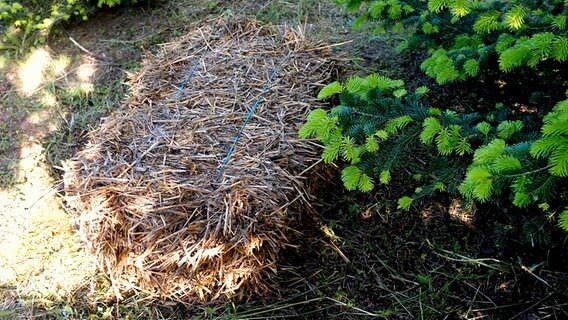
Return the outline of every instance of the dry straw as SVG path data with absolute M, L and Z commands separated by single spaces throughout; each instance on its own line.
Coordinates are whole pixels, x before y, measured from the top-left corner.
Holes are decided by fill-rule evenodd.
M 232 20 L 218 19 L 207 23 L 179 40 L 164 45 L 158 54 L 146 56 L 140 71 L 129 80 L 131 94 L 120 109 L 104 120 L 99 128 L 91 132 L 87 146 L 65 165 L 65 183 L 66 201 L 76 216 L 79 231 L 97 256 L 101 268 L 110 275 L 116 288 L 122 292 L 133 290 L 187 304 L 245 297 L 269 290 L 281 249 L 291 244 L 294 223 L 309 204 L 310 198 L 305 186 L 305 173 L 318 159 L 317 147 L 297 138 L 297 131 L 311 107 L 319 105 L 313 96 L 331 77 L 335 67 L 328 48 L 307 41 L 301 29 L 267 26 L 245 19 Z M 241 127 L 242 133 L 225 167 L 221 167 Z M 258 99 L 257 110 L 250 112 Z M 251 119 L 243 126 L 249 113 Z

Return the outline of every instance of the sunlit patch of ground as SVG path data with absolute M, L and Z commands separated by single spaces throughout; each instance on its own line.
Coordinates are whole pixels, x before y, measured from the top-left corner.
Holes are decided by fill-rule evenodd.
M 22 63 L 18 69 L 18 85 L 21 91 L 27 95 L 32 95 L 44 82 L 47 69 L 51 61 L 51 56 L 48 51 L 42 48 L 38 48 L 32 52 L 28 58 Z
M 36 143 L 32 143 L 22 148 L 19 175 L 24 181 L 9 189 L 0 191 L 0 284 L 4 292 L 0 296 L 0 308 L 17 309 L 26 300 L 42 300 L 48 303 L 61 301 L 65 297 L 72 296 L 95 272 L 95 265 L 92 257 L 73 232 L 68 214 L 62 209 L 60 200 L 56 194 L 53 181 L 43 160 L 42 147 Z
M 465 225 L 470 226 L 473 224 L 475 213 L 473 209 L 463 206 L 462 201 L 458 199 L 453 199 L 448 209 L 448 214 L 453 218 L 459 221 Z
M 94 258 L 80 241 L 73 231 L 70 217 L 64 209 L 57 192 L 60 187 L 51 174 L 52 170 L 45 157 L 45 139 L 59 129 L 62 119 L 66 117 L 67 109 L 61 105 L 60 98 L 54 92 L 54 87 L 65 88 L 73 85 L 91 89 L 93 74 L 96 70 L 96 64 L 80 61 L 73 63 L 67 56 L 56 56 L 46 48 L 38 48 L 22 61 L 1 66 L 6 70 L 4 82 L 5 94 L 1 96 L 0 105 L 4 145 L 0 145 L 0 169 L 9 179 L 10 183 L 0 186 L 0 318 L 5 316 L 26 319 L 36 315 L 33 310 L 39 305 L 46 309 L 55 304 L 61 304 L 70 299 L 94 277 L 96 270 Z

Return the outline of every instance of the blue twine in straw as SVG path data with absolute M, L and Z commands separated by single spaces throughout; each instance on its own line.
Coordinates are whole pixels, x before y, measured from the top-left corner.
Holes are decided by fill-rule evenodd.
M 179 99 L 181 94 L 184 90 L 187 84 L 192 77 L 193 77 L 196 70 L 199 65 L 200 61 L 196 61 L 198 62 L 195 62 L 191 69 L 188 72 L 186 76 L 186 77 L 182 83 L 175 96 L 175 100 L 177 100 Z
M 246 118 L 244 122 L 240 128 L 229 150 L 227 155 L 224 160 L 217 172 L 214 178 L 214 183 L 218 182 L 224 173 L 226 167 L 244 130 L 249 121 L 254 114 L 259 104 L 263 94 L 267 91 L 276 75 L 276 69 L 273 69 L 272 73 L 270 77 L 263 87 L 260 94 L 257 98 L 254 104 L 251 109 L 248 113 Z

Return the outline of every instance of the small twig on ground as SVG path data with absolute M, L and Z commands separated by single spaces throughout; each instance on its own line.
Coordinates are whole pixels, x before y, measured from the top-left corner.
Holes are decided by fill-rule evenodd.
M 484 293 L 481 291 L 480 290 L 480 286 L 476 288 L 476 287 L 466 281 L 462 282 L 464 283 L 476 291 L 475 295 L 471 301 L 475 301 L 476 297 L 478 294 L 484 297 L 489 303 L 493 304 L 494 307 L 497 307 L 497 304 L 490 298 Z
M 315 302 L 321 301 L 321 298 L 317 297 L 318 298 L 313 298 L 308 300 L 296 302 L 288 304 L 280 305 L 277 304 L 272 307 L 268 308 L 262 308 L 259 310 L 254 311 L 240 316 L 249 319 L 252 317 L 284 309 L 299 305 L 303 305 Z
M 549 298 L 554 294 L 552 293 L 548 295 L 535 303 L 531 305 L 514 316 L 508 319 L 511 320 L 517 318 L 526 312 L 530 310 L 540 304 L 544 301 Z
M 377 317 L 378 315 L 359 308 L 354 306 L 347 305 L 347 304 L 341 301 L 334 299 L 330 297 L 326 297 L 327 299 L 332 301 L 338 304 L 343 306 L 360 312 L 364 314 L 365 315 Z
M 345 254 L 341 251 L 339 247 L 332 242 L 331 241 L 327 242 L 322 240 L 318 240 L 320 241 L 325 245 L 329 245 L 344 261 L 346 263 L 350 263 L 350 261 Z
M 324 159 L 320 159 L 306 169 L 299 174 L 298 173 L 297 177 L 301 177 L 307 172 L 311 171 L 311 169 L 313 169 L 316 165 L 320 164 L 323 160 Z
M 59 182 L 42 195 L 28 207 L 25 207 L 24 210 L 29 210 L 31 209 L 38 203 L 47 196 L 54 192 L 57 192 L 60 187 L 62 187 L 63 183 L 61 182 Z
M 349 44 L 353 42 L 353 40 L 347 40 L 349 41 L 344 41 L 344 42 L 327 45 L 320 46 L 309 50 L 307 51 L 317 51 L 325 49 L 329 49 L 335 47 L 344 45 Z
M 95 54 L 88 50 L 71 37 L 69 37 L 69 40 L 76 46 L 81 50 L 90 56 L 98 60 L 105 62 L 109 65 L 114 66 L 118 66 L 120 67 L 121 65 L 105 57 Z
M 520 266 L 523 271 L 525 271 L 534 277 L 538 280 L 545 284 L 546 286 L 551 287 L 552 287 L 548 282 L 543 279 L 532 272 L 529 268 L 522 264 Z

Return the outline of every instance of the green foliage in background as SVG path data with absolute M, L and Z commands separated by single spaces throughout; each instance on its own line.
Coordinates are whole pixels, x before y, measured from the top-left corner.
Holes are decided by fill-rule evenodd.
M 31 47 L 45 42 L 52 28 L 57 25 L 75 18 L 86 20 L 95 8 L 95 2 L 87 0 L 31 0 L 11 1 L 5 0 L 0 2 L 0 50 L 13 52 L 17 54 L 22 54 Z M 121 0 L 97 0 L 96 6 L 101 7 L 105 6 L 112 7 L 127 1 Z M 135 3 L 137 0 L 128 0 L 129 3 Z
M 412 195 L 401 197 L 398 202 L 399 208 L 408 210 L 414 202 L 438 192 L 460 194 L 466 198 L 481 202 L 508 197 L 515 206 L 524 207 L 535 204 L 548 208 L 548 202 L 566 196 L 557 192 L 568 175 L 568 100 L 560 102 L 545 118 L 542 128 L 535 124 L 531 117 L 513 115 L 508 109 L 501 105 L 483 114 L 477 113 L 460 114 L 454 111 L 427 107 L 420 102 L 422 96 L 429 91 L 423 86 L 411 93 L 406 90 L 402 81 L 375 75 L 364 77 L 352 77 L 344 83 L 334 82 L 321 89 L 318 99 L 325 99 L 338 95 L 339 105 L 330 110 L 316 109 L 312 111 L 299 133 L 302 138 L 315 138 L 325 145 L 322 157 L 325 163 L 340 161 L 345 163 L 341 176 L 344 186 L 349 190 L 371 191 L 378 184 L 389 184 L 396 175 L 400 181 L 414 179 L 417 187 Z M 568 231 L 568 214 L 566 210 L 560 217 L 561 226 Z
M 369 191 L 378 183 L 387 184 L 397 175 L 406 175 L 405 179 L 413 178 L 417 187 L 414 193 L 400 198 L 399 207 L 406 210 L 422 198 L 437 192 L 460 194 L 468 199 L 480 202 L 495 201 L 508 197 L 515 206 L 522 207 L 537 205 L 544 211 L 551 209 L 549 203 L 565 203 L 566 191 L 562 186 L 568 174 L 568 100 L 539 105 L 536 113 L 512 112 L 508 106 L 498 104 L 495 109 L 466 114 L 424 106 L 419 99 L 427 91 L 423 87 L 413 93 L 407 92 L 402 82 L 372 75 L 364 78 L 351 78 L 343 84 L 337 82 L 327 86 L 320 93 L 321 100 L 337 94 L 340 104 L 329 112 L 318 110 L 313 112 L 299 134 L 304 138 L 313 137 L 325 143 L 324 162 L 343 161 L 348 163 L 341 174 L 346 189 Z M 523 0 L 335 0 L 349 10 L 359 15 L 353 26 L 371 25 L 377 33 L 399 33 L 397 51 L 413 54 L 425 49 L 428 54 L 420 66 L 426 75 L 443 84 L 488 75 L 499 77 L 514 71 L 527 71 L 553 87 L 550 92 L 562 92 L 566 90 L 560 76 L 568 58 L 568 0 L 527 1 Z M 559 215 L 560 226 L 568 232 L 568 208 Z M 513 80 L 530 90 L 530 86 L 517 76 Z
M 354 24 L 355 28 L 366 22 L 372 22 L 377 32 L 393 31 L 405 34 L 405 40 L 398 45 L 399 50 L 422 48 L 428 49 L 429 55 L 421 66 L 425 73 L 441 84 L 457 81 L 476 76 L 483 71 L 492 71 L 493 62 L 498 63 L 500 71 L 507 72 L 520 67 L 536 68 L 544 62 L 562 63 L 568 59 L 568 1 L 560 0 L 543 0 L 539 1 L 519 0 L 497 0 L 491 1 L 463 0 L 336 0 L 350 11 L 362 13 Z

